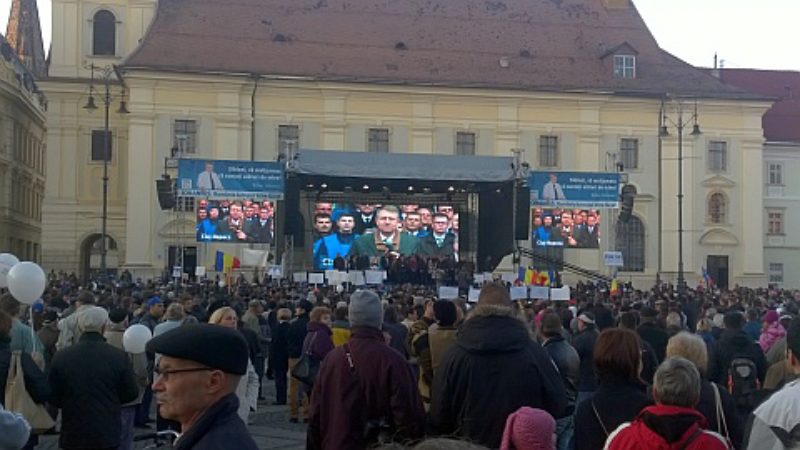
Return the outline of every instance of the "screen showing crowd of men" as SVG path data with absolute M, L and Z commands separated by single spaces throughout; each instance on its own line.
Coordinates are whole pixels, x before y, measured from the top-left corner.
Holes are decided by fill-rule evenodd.
M 532 212 L 532 241 L 534 247 L 553 247 L 599 249 L 600 237 L 600 214 L 598 210 L 566 209 L 560 209 L 544 210 L 536 207 Z
M 200 199 L 197 204 L 196 213 L 196 233 L 198 242 L 229 242 L 271 244 L 274 240 L 274 205 L 272 201 L 266 200 L 259 201 L 255 200 L 214 200 Z
M 313 265 L 316 270 L 330 270 L 336 268 L 336 260 L 343 262 L 350 258 L 370 258 L 369 266 L 383 267 L 400 257 L 415 255 L 457 260 L 458 251 L 459 215 L 450 204 L 431 207 L 409 204 L 398 206 L 391 205 L 357 204 L 353 205 L 318 202 L 314 206 L 313 226 L 315 237 L 313 249 Z

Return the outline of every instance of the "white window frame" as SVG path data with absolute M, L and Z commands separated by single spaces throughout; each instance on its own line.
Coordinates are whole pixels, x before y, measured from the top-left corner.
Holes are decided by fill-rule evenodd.
M 785 211 L 781 209 L 767 209 L 767 234 L 769 235 L 778 236 L 785 235 L 786 226 L 785 221 Z M 774 223 L 776 223 L 778 227 L 773 227 L 773 214 L 775 219 Z
M 784 263 L 774 263 L 770 262 L 768 266 L 768 282 L 771 284 L 779 284 L 779 285 L 784 283 Z
M 367 129 L 367 152 L 385 153 L 389 153 L 391 145 L 391 129 L 384 127 L 371 127 Z M 385 139 L 384 141 L 382 134 L 385 133 Z
M 285 124 L 279 124 L 277 132 L 277 155 L 285 155 L 289 141 L 295 140 L 295 152 L 300 146 L 300 142 L 301 128 L 299 124 L 292 124 L 289 123 Z M 296 130 L 296 137 L 282 135 L 281 130 L 291 130 Z
M 538 166 L 541 168 L 558 168 L 560 163 L 559 138 L 557 135 L 539 135 L 538 158 Z M 552 154 L 548 155 L 543 154 L 546 151 L 552 151 Z M 551 143 L 555 144 L 551 148 Z M 544 144 L 547 144 L 546 149 Z
M 634 170 L 639 170 L 639 139 L 626 137 L 627 138 L 621 138 L 619 144 L 619 160 L 623 165 L 625 171 Z M 628 164 L 630 159 L 634 160 L 632 164 Z M 625 145 L 633 143 L 632 147 Z
M 712 140 L 708 142 L 707 156 L 708 154 L 708 171 L 714 173 L 726 173 L 728 170 L 728 142 L 721 140 Z
M 784 172 L 785 174 L 784 165 L 782 162 L 767 162 L 767 181 L 769 186 L 784 186 Z
M 628 54 L 619 54 L 613 56 L 614 72 L 614 77 L 624 79 L 636 79 L 636 56 Z
M 177 118 L 172 121 L 172 137 L 173 147 L 177 149 L 179 153 L 192 155 L 197 153 L 197 138 L 199 130 L 198 121 L 194 119 L 186 118 Z M 194 123 L 194 128 L 193 133 L 181 133 L 179 134 L 187 137 L 182 150 L 179 144 L 177 125 L 180 123 L 183 124 Z
M 477 149 L 477 135 L 475 132 L 467 131 L 457 131 L 455 138 L 455 147 L 454 152 L 456 155 L 467 156 L 472 156 L 476 155 Z M 471 138 L 471 151 L 463 151 L 468 147 L 470 143 L 462 141 L 462 138 Z

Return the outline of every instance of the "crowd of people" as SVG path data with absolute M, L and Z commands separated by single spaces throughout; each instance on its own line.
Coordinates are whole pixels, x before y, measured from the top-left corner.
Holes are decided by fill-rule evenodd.
M 689 290 L 680 301 L 671 285 L 659 285 L 646 292 L 629 288 L 617 295 L 598 285 L 580 283 L 569 302 L 511 301 L 507 285 L 491 281 L 482 286 L 478 302 L 440 300 L 432 287 L 408 283 L 382 286 L 380 290 L 316 288 L 277 279 L 224 286 L 211 282 L 189 285 L 179 292 L 171 284 L 132 282 L 80 285 L 75 278 L 54 276 L 41 302 L 27 308 L 5 293 L 0 299 L 0 383 L 19 358 L 29 399 L 61 419 L 57 427 L 61 448 L 130 448 L 135 427 L 151 427 L 153 399 L 157 402 L 155 427 L 180 432 L 175 448 L 257 448 L 245 427 L 265 396 L 265 383 L 275 383 L 273 404 L 286 405 L 288 421 L 307 423 L 309 449 L 387 448 L 616 449 L 786 449 L 800 446 L 800 344 L 799 293 L 775 289 Z M 39 435 L 55 431 L 35 427 L 15 413 L 0 410 L 0 442 L 8 448 L 35 448 Z M 125 331 L 135 323 L 149 328 L 153 336 L 143 353 L 126 352 Z

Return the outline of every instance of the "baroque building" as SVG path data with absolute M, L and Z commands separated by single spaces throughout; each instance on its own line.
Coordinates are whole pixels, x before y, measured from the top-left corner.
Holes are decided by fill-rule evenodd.
M 97 164 L 94 138 L 102 127 L 102 115 L 82 110 L 90 94 L 91 66 L 118 66 L 111 86 L 115 99 L 128 98 L 129 116 L 112 113 L 109 206 L 110 265 L 128 268 L 139 276 L 154 276 L 172 264 L 175 247 L 194 241 L 194 213 L 168 214 L 158 208 L 155 183 L 178 141 L 187 156 L 208 159 L 276 160 L 289 141 L 311 149 L 459 155 L 510 156 L 510 149 L 523 148 L 532 170 L 605 171 L 621 160 L 637 193 L 632 220 L 615 232 L 612 219 L 605 222 L 603 250 L 621 249 L 627 258 L 621 277 L 644 287 L 658 278 L 674 281 L 678 265 L 678 152 L 683 153 L 683 258 L 689 284 L 699 278 L 703 267 L 712 267 L 731 284 L 758 285 L 764 283 L 764 222 L 752 219 L 752 210 L 762 210 L 764 174 L 749 168 L 762 166 L 763 138 L 761 117 L 772 101 L 731 86 L 661 50 L 630 0 L 519 0 L 432 2 L 356 0 L 240 0 L 234 4 L 195 0 L 110 0 L 106 1 L 54 0 L 53 43 L 47 79 L 41 83 L 49 99 L 48 163 L 43 259 L 47 268 L 90 271 L 99 234 L 102 164 Z M 565 256 L 568 261 L 602 272 L 602 251 L 577 250 Z M 214 244 L 194 247 L 198 265 L 213 266 Z M 691 124 L 680 140 L 674 126 L 680 116 Z M 696 112 L 703 134 L 690 136 L 692 115 Z M 664 122 L 671 133 L 659 136 Z

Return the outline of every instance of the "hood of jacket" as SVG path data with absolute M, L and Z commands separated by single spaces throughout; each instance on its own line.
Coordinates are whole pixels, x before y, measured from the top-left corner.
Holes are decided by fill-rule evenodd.
M 531 344 L 532 338 L 528 328 L 517 312 L 513 308 L 491 305 L 485 305 L 474 308 L 459 330 L 456 343 L 467 352 L 478 354 L 487 353 L 510 353 L 518 351 Z
M 700 428 L 706 428 L 707 424 L 706 420 L 702 414 L 691 408 L 663 405 L 654 405 L 645 408 L 639 415 L 639 419 L 652 431 L 662 437 L 667 443 L 672 444 L 684 441 L 690 437 L 694 430 L 690 430 L 697 424 Z
M 744 349 L 753 344 L 753 339 L 743 330 L 724 330 L 720 338 L 721 341 L 726 343 L 731 346 L 737 348 Z

